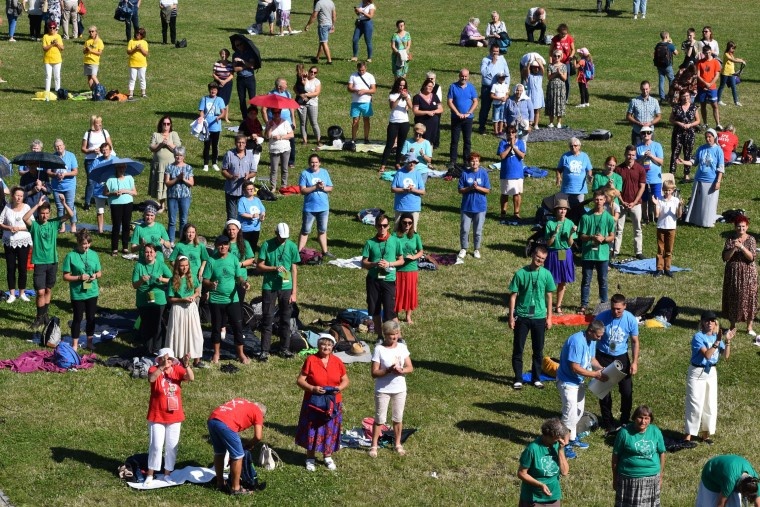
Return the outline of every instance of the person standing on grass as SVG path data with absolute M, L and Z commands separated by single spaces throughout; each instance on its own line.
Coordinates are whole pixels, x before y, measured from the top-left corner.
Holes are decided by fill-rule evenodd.
M 543 267 L 549 250 L 543 245 L 537 245 L 534 249 L 530 264 L 517 271 L 510 282 L 508 289 L 510 293 L 508 314 L 510 327 L 514 332 L 512 359 L 512 364 L 515 375 L 513 389 L 518 390 L 523 388 L 523 353 L 527 336 L 530 332 L 532 347 L 531 385 L 542 390 L 544 386 L 540 380 L 540 376 L 543 353 L 545 330 L 552 328 L 552 294 L 557 288 L 550 272 Z
M 96 252 L 90 248 L 91 244 L 91 238 L 88 230 L 83 228 L 76 233 L 77 247 L 67 254 L 62 265 L 63 281 L 69 282 L 70 298 L 73 310 L 71 325 L 72 347 L 77 350 L 83 317 L 86 317 L 86 348 L 93 351 L 93 342 L 95 327 L 95 316 L 99 292 L 99 280 L 102 276 L 100 260 Z
M 321 160 L 317 153 L 309 156 L 309 168 L 301 172 L 299 183 L 300 193 L 304 196 L 302 226 L 298 244 L 298 252 L 302 251 L 306 244 L 314 222 L 317 222 L 318 239 L 323 257 L 335 257 L 329 251 L 327 245 L 327 226 L 329 214 L 329 194 L 334 188 L 328 171 L 320 166 Z
M 203 158 L 204 162 L 203 171 L 208 172 L 210 162 L 214 170 L 219 172 L 218 161 L 218 146 L 223 124 L 223 118 L 228 115 L 227 107 L 223 99 L 218 96 L 219 86 L 215 81 L 208 83 L 208 95 L 200 99 L 198 107 L 198 122 L 201 123 L 205 120 L 208 126 L 208 136 L 203 142 Z
M 288 91 L 288 84 L 286 79 L 278 77 L 275 81 L 275 86 L 268 94 L 281 96 L 285 98 L 292 99 L 293 97 L 290 91 Z M 280 115 L 283 121 L 290 124 L 291 130 L 295 130 L 295 109 L 280 109 Z M 295 164 L 296 150 L 295 136 L 289 138 L 289 145 L 288 168 L 293 169 Z M 273 113 L 274 109 L 269 109 L 262 107 L 262 118 L 267 126 L 273 118 Z
M 246 149 L 247 141 L 246 136 L 242 134 L 238 134 L 235 138 L 235 148 L 227 151 L 222 162 L 222 169 L 221 173 L 225 180 L 224 184 L 226 213 L 227 220 L 236 219 L 238 212 L 238 202 L 243 192 L 243 186 L 246 181 L 255 180 L 257 173 L 255 170 L 254 155 Z
M 574 38 L 570 35 L 568 25 L 564 23 L 557 26 L 557 34 L 551 39 L 550 51 L 553 53 L 558 50 L 562 53 L 560 61 L 565 67 L 565 75 L 569 78 L 569 76 L 574 75 L 574 66 L 572 60 L 576 52 Z M 565 100 L 569 100 L 570 86 L 570 80 L 566 78 L 565 83 Z
M 413 229 L 414 221 L 411 213 L 405 212 L 400 217 L 396 224 L 396 229 L 395 233 L 400 244 L 404 260 L 404 264 L 397 269 L 396 291 L 394 311 L 398 316 L 403 310 L 405 314 L 405 322 L 412 325 L 412 311 L 418 307 L 418 261 L 424 254 L 422 241 L 418 233 Z
M 662 187 L 663 197 L 658 199 L 655 195 L 651 197 L 657 223 L 657 258 L 656 271 L 653 277 L 658 277 L 664 275 L 672 279 L 671 265 L 675 241 L 677 222 L 681 217 L 683 212 L 683 201 L 673 195 L 675 188 L 675 184 L 669 180 L 664 182 Z
M 166 296 L 167 283 L 171 280 L 172 273 L 168 266 L 164 263 L 163 258 L 157 259 L 157 246 L 152 243 L 145 243 L 142 249 L 143 259 L 139 260 L 133 269 L 132 280 L 132 285 L 136 292 L 136 304 L 140 317 L 139 334 L 142 342 L 149 353 L 155 353 L 162 347 L 164 338 L 163 319 L 163 314 L 167 303 Z
M 618 424 L 615 424 L 612 412 L 612 398 L 611 393 L 600 400 L 601 426 L 609 434 L 614 433 L 630 422 L 631 413 L 633 405 L 633 395 L 632 376 L 638 372 L 639 346 L 639 331 L 638 322 L 635 316 L 626 310 L 626 303 L 625 296 L 619 293 L 613 295 L 611 299 L 611 309 L 603 311 L 595 318 L 605 324 L 605 333 L 597 345 L 596 359 L 603 368 L 616 361 L 620 362 L 623 366 L 623 372 L 626 376 L 618 385 L 621 398 L 621 416 Z M 628 354 L 630 340 L 631 355 Z
M 566 199 L 558 199 L 554 207 L 554 217 L 547 221 L 544 232 L 544 238 L 548 247 L 546 267 L 552 275 L 554 281 L 557 286 L 557 296 L 554 314 L 563 315 L 562 305 L 567 283 L 575 282 L 575 268 L 572 247 L 577 236 L 577 226 L 569 219 L 565 217 L 570 207 Z
M 51 298 L 52 289 L 55 285 L 58 266 L 57 242 L 60 225 L 71 218 L 73 212 L 67 203 L 64 194 L 58 194 L 58 200 L 65 211 L 54 218 L 50 217 L 51 206 L 46 198 L 41 199 L 35 206 L 25 213 L 23 220 L 30 232 L 34 246 L 31 258 L 34 268 L 33 282 L 36 293 L 36 305 L 37 311 L 36 318 L 30 327 L 37 328 L 46 324 L 49 320 L 48 309 Z M 37 221 L 33 219 L 33 214 L 37 214 Z
M 5 253 L 7 282 L 10 291 L 6 303 L 10 304 L 16 301 L 16 272 L 18 268 L 18 278 L 19 298 L 24 302 L 30 301 L 25 293 L 27 281 L 27 263 L 29 255 L 29 251 L 32 247 L 32 238 L 27 228 L 23 218 L 31 208 L 24 201 L 25 192 L 20 186 L 13 186 L 10 191 L 11 201 L 7 203 L 0 214 L 0 227 L 3 231 L 3 241 Z
M 373 54 L 373 45 L 372 41 L 374 29 L 374 25 L 373 20 L 376 10 L 373 0 L 361 0 L 361 5 L 354 7 L 354 11 L 357 17 L 355 21 L 355 28 L 352 40 L 352 47 L 353 55 L 350 61 L 354 62 L 358 61 L 359 41 L 363 35 L 364 37 L 367 49 L 367 61 L 371 63 Z
M 500 198 L 501 224 L 507 225 L 507 211 L 509 196 L 513 196 L 514 220 L 521 220 L 520 211 L 522 199 L 524 176 L 524 160 L 527 150 L 526 142 L 522 139 L 518 139 L 516 126 L 511 125 L 507 127 L 507 138 L 501 140 L 497 149 L 497 154 L 501 160 L 500 169 L 500 187 L 501 193 Z
M 674 55 L 678 55 L 679 53 L 672 41 L 667 31 L 662 31 L 660 34 L 661 41 L 655 44 L 653 62 L 658 72 L 659 86 L 659 97 L 661 102 L 665 102 L 671 85 L 674 79 L 674 74 L 672 62 Z M 668 82 L 668 90 L 665 89 L 665 82 L 666 78 Z
M 318 36 L 319 44 L 316 56 L 311 59 L 312 63 L 317 64 L 322 53 L 324 54 L 328 64 L 332 64 L 332 58 L 328 44 L 329 34 L 334 33 L 337 16 L 335 5 L 332 0 L 317 0 L 314 4 L 313 11 L 307 23 L 304 28 L 306 32 L 315 20 L 317 20 L 318 26 Z
M 566 454 L 566 447 L 569 437 L 569 431 L 557 417 L 545 421 L 541 426 L 541 436 L 528 444 L 521 454 L 517 476 L 521 481 L 519 507 L 528 506 L 554 505 L 559 506 L 561 498 L 561 488 L 559 476 L 567 476 L 569 472 L 569 467 Z
M 375 220 L 377 234 L 365 243 L 362 253 L 362 268 L 368 270 L 366 281 L 366 286 L 368 313 L 373 317 L 374 328 L 379 340 L 383 339 L 381 328 L 383 320 L 398 320 L 395 311 L 396 281 L 396 268 L 404 264 L 403 251 L 396 235 L 390 233 L 390 220 L 385 214 L 379 214 Z
M 654 220 L 654 207 L 651 205 L 653 196 L 658 199 L 662 198 L 662 166 L 664 162 L 664 151 L 661 144 L 653 140 L 653 133 L 651 127 L 644 127 L 641 132 L 642 142 L 636 147 L 637 161 L 646 171 L 646 183 L 644 193 L 642 197 L 642 210 L 644 225 Z
M 492 104 L 491 90 L 497 77 L 503 75 L 505 79 L 504 83 L 508 92 L 510 85 L 510 75 L 507 63 L 504 57 L 500 53 L 498 44 L 493 44 L 489 50 L 489 55 L 482 59 L 480 68 L 481 78 L 480 105 L 480 111 L 478 117 L 479 128 L 478 132 L 482 135 L 486 135 L 486 130 L 488 117 Z
M 126 175 L 126 165 L 118 164 L 115 168 L 113 177 L 109 178 L 104 185 L 98 184 L 94 193 L 96 201 L 98 231 L 103 234 L 104 228 L 104 216 L 105 200 L 98 195 L 103 192 L 107 197 L 110 209 L 112 225 L 111 238 L 111 249 L 113 258 L 118 255 L 119 238 L 121 238 L 122 254 L 130 253 L 128 246 L 130 238 L 130 230 L 134 198 L 137 194 L 134 178 L 130 175 Z M 103 143 L 101 150 L 103 154 L 95 160 L 92 167 L 96 167 L 101 163 L 100 159 L 109 160 L 112 152 L 109 144 Z
M 87 78 L 88 87 L 91 91 L 95 85 L 99 84 L 98 75 L 100 59 L 104 49 L 104 45 L 103 41 L 99 36 L 97 27 L 94 25 L 88 28 L 89 37 L 84 43 L 83 50 L 84 74 Z
M 474 258 L 481 259 L 480 249 L 482 241 L 482 232 L 487 210 L 487 196 L 490 192 L 491 186 L 487 171 L 480 166 L 481 155 L 473 151 L 470 155 L 469 163 L 463 172 L 458 183 L 458 191 L 462 196 L 460 222 L 460 250 L 458 257 L 464 259 L 469 245 L 469 237 L 470 229 L 473 229 Z
M 459 71 L 459 77 L 458 81 L 450 85 L 447 96 L 447 103 L 451 113 L 451 135 L 449 159 L 449 166 L 457 163 L 459 138 L 463 135 L 463 160 L 468 160 L 471 152 L 471 139 L 475 109 L 477 109 L 479 101 L 475 87 L 469 82 L 470 74 L 469 69 L 464 68 Z
M 642 197 L 646 188 L 646 171 L 642 165 L 637 162 L 637 149 L 632 145 L 628 145 L 625 150 L 625 161 L 614 170 L 621 176 L 623 181 L 623 186 L 621 190 L 620 203 L 621 209 L 620 216 L 617 221 L 613 257 L 620 254 L 626 218 L 630 217 L 634 231 L 633 234 L 634 252 L 637 259 L 643 259 L 642 207 Z M 641 129 L 651 136 L 651 127 L 645 127 Z
M 232 57 L 232 64 L 237 76 L 236 83 L 237 92 L 239 100 L 239 107 L 241 114 L 241 118 L 246 118 L 248 107 L 248 101 L 245 94 L 251 100 L 256 94 L 255 63 L 255 55 L 250 47 L 240 38 L 234 39 L 234 51 Z
M 615 221 L 613 217 L 605 208 L 607 200 L 605 193 L 601 189 L 594 192 L 594 209 L 583 216 L 578 227 L 578 232 L 582 245 L 582 267 L 581 306 L 578 313 L 585 314 L 588 307 L 592 274 L 596 271 L 599 288 L 599 297 L 601 304 L 607 301 L 608 290 L 607 278 L 610 255 L 610 246 L 615 240 Z
M 391 184 L 391 191 L 394 195 L 394 209 L 395 213 L 394 224 L 397 224 L 400 218 L 403 213 L 411 213 L 414 220 L 414 230 L 418 232 L 418 223 L 421 211 L 422 197 L 426 194 L 425 185 L 425 180 L 422 176 L 416 169 L 418 158 L 414 153 L 409 153 L 406 157 L 404 166 L 396 172 Z
M 67 165 L 61 169 L 47 169 L 46 172 L 49 179 L 51 188 L 55 197 L 54 201 L 56 205 L 58 217 L 64 216 L 64 202 L 68 203 L 74 213 L 70 215 L 71 225 L 71 232 L 76 234 L 77 217 L 74 204 L 76 193 L 76 178 L 78 174 L 78 163 L 75 155 L 71 152 L 67 151 L 62 139 L 55 139 L 54 147 L 55 152 L 64 162 Z M 59 233 L 65 232 L 65 226 L 63 222 L 60 225 Z M 58 195 L 65 196 L 65 200 L 57 199 Z
M 243 495 L 252 493 L 241 486 L 240 481 L 245 450 L 252 450 L 255 445 L 262 440 L 264 419 L 267 409 L 262 403 L 254 402 L 241 398 L 236 398 L 212 410 L 207 423 L 209 438 L 213 447 L 217 489 L 227 492 L 231 495 Z M 254 436 L 244 442 L 240 437 L 239 433 L 253 427 Z M 230 470 L 227 483 L 224 478 L 225 456 L 229 452 L 229 462 Z M 263 489 L 263 484 L 258 487 Z
M 185 163 L 186 150 L 185 146 L 177 146 L 174 151 L 174 162 L 167 166 L 164 176 L 164 183 L 167 187 L 168 229 L 169 240 L 174 246 L 177 230 L 182 231 L 187 223 L 192 200 L 191 191 L 195 184 L 192 166 Z M 177 229 L 177 220 L 180 224 Z
M 570 432 L 569 440 L 565 448 L 565 454 L 568 459 L 574 459 L 577 455 L 573 448 L 588 449 L 588 444 L 580 441 L 576 432 L 577 424 L 584 412 L 585 406 L 585 378 L 598 379 L 604 382 L 609 379 L 603 372 L 601 366 L 595 357 L 597 343 L 605 333 L 605 324 L 598 320 L 593 320 L 584 331 L 577 332 L 569 337 L 562 346 L 557 374 L 557 388 L 559 392 L 561 404 L 561 421 Z
M 262 223 L 265 219 L 266 209 L 262 201 L 256 195 L 256 191 L 254 183 L 248 179 L 243 185 L 243 194 L 238 202 L 238 210 L 237 219 L 241 225 L 241 233 L 253 252 L 258 252 L 258 244 Z
M 632 99 L 629 104 L 626 115 L 626 120 L 632 125 L 631 140 L 631 144 L 635 146 L 641 143 L 640 130 L 646 126 L 652 127 L 654 133 L 654 127 L 661 119 L 661 111 L 659 101 L 650 95 L 651 84 L 645 80 L 640 83 L 640 88 L 641 94 L 637 97 Z
M 169 33 L 171 45 L 175 45 L 177 41 L 176 28 L 176 24 L 178 9 L 178 0 L 159 0 L 160 13 L 162 37 L 162 42 L 165 46 L 167 43 L 167 30 Z
M 590 159 L 586 153 L 581 151 L 581 142 L 578 138 L 574 137 L 569 140 L 569 146 L 570 150 L 562 155 L 558 163 L 555 181 L 560 188 L 560 192 L 567 194 L 567 198 L 570 206 L 571 213 L 569 217 L 576 223 L 580 220 L 583 207 L 579 205 L 584 201 L 585 195 L 588 190 L 588 182 L 590 182 L 593 175 L 593 168 Z
M 65 48 L 61 37 L 58 33 L 58 26 L 55 21 L 51 21 L 47 24 L 46 33 L 42 38 L 43 60 L 46 78 L 45 83 L 45 100 L 49 102 L 49 96 L 51 88 L 51 79 L 54 79 L 54 91 L 60 89 L 61 85 L 60 74 L 62 62 L 62 52 Z M 53 4 L 58 2 L 53 0 Z
M 130 40 L 127 46 L 126 52 L 129 57 L 128 61 L 130 72 L 128 87 L 128 100 L 133 100 L 134 88 L 137 80 L 139 79 L 141 90 L 142 98 L 147 98 L 146 89 L 146 80 L 147 58 L 149 51 L 149 46 L 146 37 L 146 31 L 143 27 L 136 30 L 134 39 Z
M 365 62 L 359 62 L 357 65 L 357 72 L 351 75 L 348 82 L 347 89 L 352 95 L 350 110 L 350 116 L 352 120 L 352 130 L 351 141 L 356 142 L 360 118 L 363 118 L 363 126 L 364 140 L 365 144 L 369 144 L 370 123 L 370 119 L 373 115 L 372 98 L 377 91 L 376 82 L 374 76 L 367 71 L 367 67 Z
M 697 93 L 696 102 L 700 104 L 701 116 L 706 126 L 707 122 L 707 103 L 709 102 L 711 106 L 715 123 L 715 127 L 717 131 L 724 130 L 720 123 L 720 116 L 718 98 L 718 83 L 720 79 L 721 64 L 714 58 L 714 54 L 710 46 L 706 44 L 703 48 L 703 58 L 697 64 Z

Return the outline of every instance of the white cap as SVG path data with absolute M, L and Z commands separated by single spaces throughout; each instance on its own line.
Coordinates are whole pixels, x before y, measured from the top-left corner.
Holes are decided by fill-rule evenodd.
M 239 230 L 243 227 L 241 227 L 241 223 L 238 220 L 234 219 L 230 219 L 229 221 L 228 219 L 225 225 L 225 226 L 229 226 L 231 224 L 236 225 Z
M 282 239 L 288 239 L 290 234 L 290 232 L 289 227 L 287 223 L 282 222 L 277 225 L 276 230 L 278 236 Z
M 171 348 L 166 347 L 161 349 L 157 352 L 157 358 L 163 357 L 168 355 L 170 359 L 171 358 L 175 358 L 173 351 Z

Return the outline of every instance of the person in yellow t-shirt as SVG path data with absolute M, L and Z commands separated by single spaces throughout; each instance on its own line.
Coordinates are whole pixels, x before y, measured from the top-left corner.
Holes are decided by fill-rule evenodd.
M 99 66 L 100 58 L 104 49 L 104 45 L 103 40 L 99 37 L 97 27 L 93 25 L 88 28 L 89 38 L 85 41 L 83 49 L 84 59 L 84 76 L 87 78 L 88 86 L 91 90 L 95 84 L 100 84 L 97 77 Z
M 55 21 L 51 21 L 47 26 L 46 34 L 42 38 L 43 62 L 45 67 L 46 79 L 45 84 L 46 100 L 48 100 L 47 95 L 51 89 L 51 78 L 54 78 L 55 90 L 60 89 L 60 72 L 62 61 L 62 52 L 64 48 L 63 42 L 61 37 L 58 33 L 58 25 Z
M 136 31 L 134 39 L 130 40 L 127 46 L 127 53 L 129 57 L 130 77 L 128 87 L 129 90 L 128 99 L 132 100 L 135 83 L 139 76 L 142 95 L 143 99 L 147 97 L 146 92 L 146 78 L 147 58 L 149 51 L 148 43 L 145 39 L 146 35 L 146 29 L 140 28 Z

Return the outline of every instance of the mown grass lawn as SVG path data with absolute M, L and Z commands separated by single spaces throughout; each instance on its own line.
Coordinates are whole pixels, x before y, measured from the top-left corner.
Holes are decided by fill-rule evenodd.
M 483 260 L 420 274 L 420 306 L 413 326 L 403 328 L 417 370 L 411 375 L 405 423 L 420 430 L 407 442 L 408 455 L 402 460 L 386 450 L 374 461 L 359 451 L 345 450 L 337 454 L 338 473 L 305 473 L 302 450 L 293 445 L 301 394 L 294 382 L 301 363 L 274 358 L 267 364 L 253 364 L 230 376 L 215 369 L 201 371 L 184 392 L 186 414 L 178 466 L 212 462 L 204 423 L 211 409 L 237 395 L 262 400 L 270 407 L 264 435 L 285 461 L 285 467 L 261 474 L 270 486 L 253 501 L 269 505 L 339 504 L 458 505 L 516 504 L 518 496 L 517 459 L 545 418 L 558 415 L 560 404 L 556 389 L 511 391 L 511 337 L 504 317 L 507 284 L 515 270 L 525 264 L 524 244 L 530 228 L 498 226 L 498 194 L 489 196 L 490 216 L 484 232 Z M 146 382 L 129 378 L 123 371 L 101 367 L 67 375 L 0 373 L 0 485 L 14 505 L 228 505 L 240 503 L 206 488 L 187 486 L 148 493 L 134 493 L 113 475 L 126 456 L 147 449 L 145 416 L 149 392 Z M 148 72 L 148 99 L 131 103 L 33 102 L 28 99 L 45 84 L 39 43 L 0 41 L 2 66 L 0 151 L 9 157 L 25 151 L 33 138 L 40 138 L 48 151 L 59 136 L 76 155 L 91 114 L 101 114 L 119 155 L 150 162 L 149 139 L 161 114 L 170 113 L 188 150 L 188 163 L 200 169 L 202 146 L 187 133 L 220 48 L 229 46 L 228 36 L 250 25 L 254 6 L 245 2 L 198 0 L 180 3 L 178 37 L 189 39 L 186 50 L 161 45 L 158 6 L 144 2 L 140 15 L 151 44 Z M 627 2 L 616 2 L 611 16 L 597 15 L 592 1 L 547 3 L 549 30 L 566 21 L 578 47 L 588 47 L 596 61 L 597 79 L 590 84 L 591 108 L 576 110 L 578 87 L 572 88 L 566 122 L 570 127 L 611 129 L 613 140 L 583 144 L 597 167 L 607 155 L 622 156 L 630 132 L 623 120 L 628 100 L 637 94 L 641 79 L 657 80 L 650 58 L 660 30 L 669 30 L 678 44 L 688 28 L 711 24 L 722 49 L 729 38 L 738 43 L 737 55 L 750 61 L 740 88 L 743 109 L 728 106 L 722 109 L 722 124 L 735 123 L 741 141 L 757 135 L 758 91 L 753 62 L 760 61 L 751 2 L 650 2 L 647 20 L 632 21 Z M 722 274 L 721 249 L 730 226 L 720 225 L 710 230 L 682 227 L 677 233 L 675 265 L 691 268 L 671 281 L 610 273 L 610 290 L 630 296 L 671 296 L 681 305 L 681 316 L 670 330 L 641 330 L 642 351 L 633 402 L 651 405 L 658 425 L 672 435 L 681 433 L 690 339 L 702 309 L 720 309 Z M 392 82 L 389 43 L 396 19 L 404 19 L 414 40 L 409 87 L 417 90 L 428 70 L 434 70 L 445 88 L 463 65 L 471 68 L 476 88 L 483 50 L 459 48 L 458 35 L 470 15 L 481 17 L 483 30 L 495 4 L 479 0 L 463 4 L 451 0 L 411 2 L 392 1 L 379 3 L 374 36 L 375 56 L 369 69 L 380 83 L 371 138 L 383 140 L 388 111 L 385 98 Z M 702 463 L 717 453 L 740 453 L 752 460 L 757 453 L 755 407 L 759 391 L 753 379 L 758 354 L 746 334 L 739 333 L 730 361 L 720 364 L 720 412 L 716 444 L 667 456 L 662 505 L 683 506 L 693 503 Z M 379 156 L 324 151 L 324 162 L 335 184 L 329 233 L 331 251 L 343 258 L 358 255 L 373 229 L 352 219 L 362 207 L 393 207 L 388 185 L 376 179 Z M 364 307 L 364 273 L 325 266 L 303 268 L 298 280 L 303 322 L 332 317 L 343 307 Z M 331 124 L 349 130 L 347 80 L 351 72 L 352 2 L 339 0 L 337 32 L 330 39 L 335 64 L 321 66 L 320 124 L 324 133 Z M 607 506 L 611 504 L 610 442 L 594 434 L 562 483 L 566 506 Z M 455 182 L 431 180 L 419 228 L 427 251 L 442 253 L 458 252 L 459 202 Z M 257 76 L 259 94 L 270 90 L 277 76 L 287 77 L 292 88 L 295 63 L 306 63 L 316 50 L 316 35 L 311 32 L 290 37 L 254 37 L 266 62 Z M 85 25 L 97 24 L 106 43 L 100 77 L 106 88 L 125 90 L 128 76 L 122 25 L 112 20 L 113 3 L 91 0 Z M 217 235 L 225 220 L 221 176 L 197 171 L 190 218 L 206 237 Z M 130 262 L 108 256 L 108 237 L 94 239 L 105 269 L 99 305 L 115 309 L 133 308 Z M 33 347 L 27 326 L 34 316 L 33 303 L 0 307 L 0 358 L 11 358 Z M 739 207 L 758 217 L 756 166 L 730 166 L 721 191 L 720 210 Z M 367 365 L 352 365 L 344 415 L 345 427 L 356 426 L 373 412 L 372 383 Z M 532 2 L 520 1 L 497 6 L 514 39 L 508 58 L 514 85 L 522 53 L 546 48 L 526 44 L 522 21 Z M 262 238 L 271 237 L 274 224 L 282 220 L 299 229 L 301 198 L 292 196 L 268 205 L 268 224 Z M 79 41 L 66 41 L 62 85 L 72 91 L 84 90 Z M 528 164 L 553 168 L 566 143 L 529 144 Z M 556 191 L 551 178 L 527 181 L 522 214 L 530 215 L 543 197 Z M 71 314 L 67 288 L 59 280 L 50 312 L 67 321 Z M 547 333 L 546 354 L 556 355 L 573 328 L 555 327 Z M 491 136 L 473 136 L 474 149 L 495 161 L 496 140 Z M 447 163 L 449 115 L 445 112 L 441 149 L 434 154 L 436 166 Z M 294 2 L 292 27 L 303 29 L 311 2 Z M 134 345 L 126 335 L 101 350 L 104 356 L 123 353 Z M 656 250 L 653 225 L 644 230 L 645 254 L 652 257 Z M 569 287 L 565 307 L 579 304 L 579 282 Z M 298 146 L 297 168 L 304 168 L 311 149 Z M 59 238 L 61 256 L 74 246 L 71 234 Z M 659 129 L 657 139 L 669 153 L 669 130 Z M 139 201 L 147 191 L 147 172 L 138 179 Z M 79 210 L 80 222 L 94 223 L 95 214 Z M 231 148 L 233 135 L 226 131 L 219 148 Z M 631 254 L 631 232 L 626 232 L 623 253 Z M 241 120 L 233 93 L 232 124 Z M 28 33 L 26 17 L 20 18 L 19 36 Z M 598 413 L 596 401 L 589 397 L 587 408 Z M 247 297 L 258 295 L 259 277 Z M 265 153 L 261 175 L 267 174 Z

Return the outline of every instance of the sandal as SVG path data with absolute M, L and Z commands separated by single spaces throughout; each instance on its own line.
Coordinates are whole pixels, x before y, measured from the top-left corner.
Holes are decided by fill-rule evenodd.
M 404 456 L 406 455 L 406 451 L 404 450 L 403 446 L 399 445 L 400 446 L 396 446 L 395 449 L 399 456 Z
M 378 447 L 376 446 L 372 446 L 374 447 L 370 447 L 370 449 L 368 453 L 369 457 L 374 458 L 376 458 L 378 455 L 378 451 L 377 453 Z
M 230 495 L 234 496 L 239 495 L 248 495 L 253 493 L 253 491 L 248 490 L 241 486 L 239 489 L 235 490 L 230 490 Z
M 561 307 L 557 306 L 556 308 L 555 306 L 554 313 L 557 315 L 564 315 L 564 313 Z
M 577 312 L 577 314 L 581 315 L 585 315 L 587 311 L 586 307 L 580 307 Z

